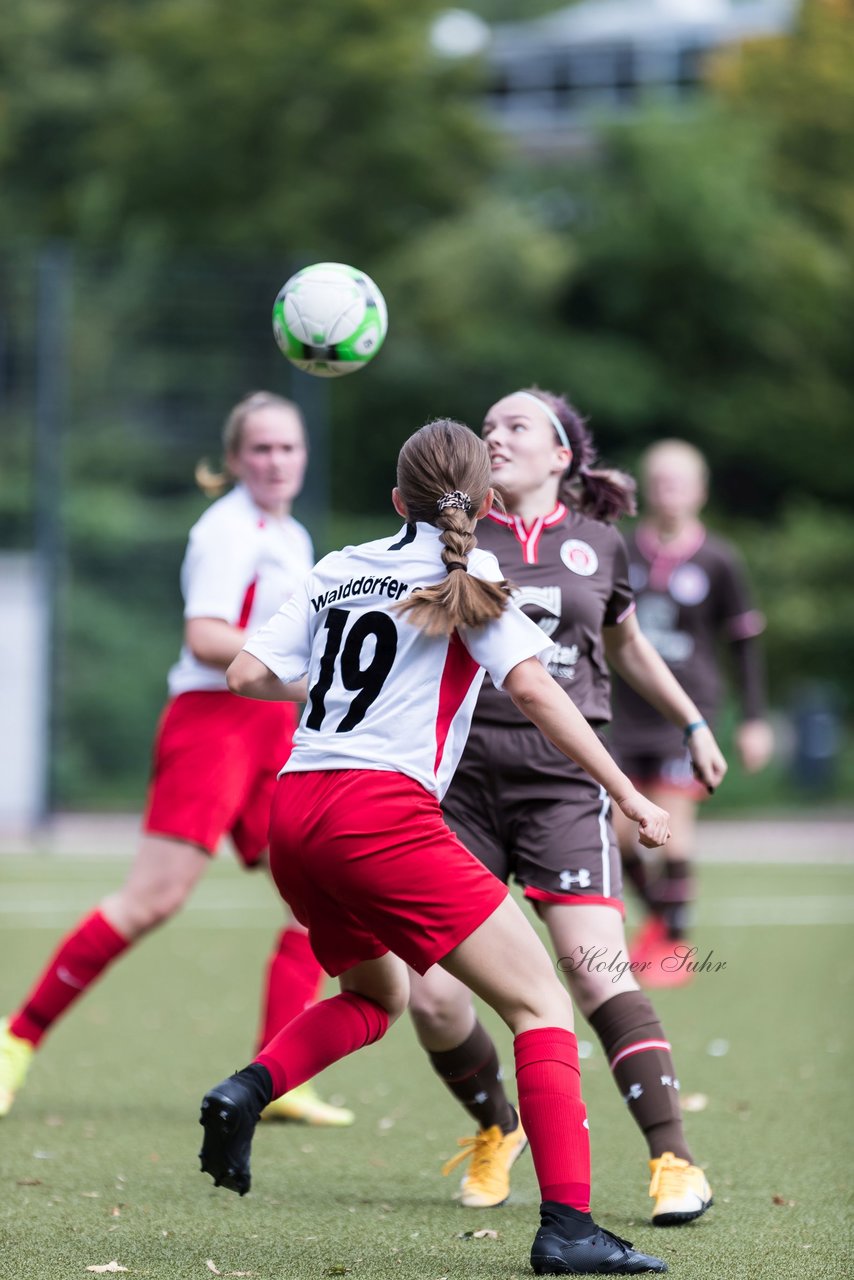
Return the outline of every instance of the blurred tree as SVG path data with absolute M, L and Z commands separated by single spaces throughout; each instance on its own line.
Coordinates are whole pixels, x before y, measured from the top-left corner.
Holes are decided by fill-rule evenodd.
M 809 220 L 821 233 L 850 247 L 854 239 L 854 166 L 852 162 L 854 128 L 854 0 L 803 0 L 798 13 L 796 29 L 792 37 L 758 41 L 714 61 L 710 79 L 724 98 L 763 121 L 767 129 L 771 163 L 769 169 L 770 186 L 790 207 Z
M 471 80 L 472 69 L 442 62 L 431 53 L 427 33 L 437 0 L 335 0 L 289 12 L 276 0 L 143 0 L 91 0 L 82 11 L 53 0 L 33 0 L 25 6 L 5 6 L 0 17 L 0 67 L 5 85 L 0 108 L 0 178 L 9 195 L 3 215 L 5 229 L 71 237 L 80 243 L 124 245 L 139 239 L 158 246 L 325 255 L 342 251 L 368 268 L 372 256 L 443 214 L 465 205 L 490 170 L 495 148 L 458 90 Z
M 658 435 L 686 435 L 707 452 L 717 476 L 716 491 L 724 505 L 766 517 L 779 509 L 787 497 L 806 491 L 844 506 L 854 485 L 854 454 L 845 446 L 854 412 L 854 385 L 848 347 L 854 314 L 851 264 L 839 245 L 779 199 L 770 180 L 769 134 L 762 124 L 712 105 L 690 122 L 659 116 L 609 133 L 602 162 L 588 175 L 581 216 L 573 227 L 579 263 L 566 289 L 561 308 L 574 372 L 570 389 L 605 434 L 629 456 Z
M 848 588 L 854 544 L 854 520 L 850 512 L 831 511 L 806 497 L 788 505 L 778 525 L 759 530 L 742 526 L 741 540 L 749 543 L 752 568 L 761 590 L 768 621 L 769 675 L 778 700 L 783 701 L 808 682 L 825 681 L 838 696 L 840 710 L 850 713 L 854 706 L 854 684 L 850 668 L 843 667 L 843 654 L 854 652 L 854 597 Z
M 459 8 L 476 13 L 488 22 L 527 22 L 539 17 L 549 15 L 560 9 L 568 8 L 579 0 L 566 0 L 562 5 L 556 0 L 462 0 L 459 4 L 448 4 L 446 8 Z
M 511 157 L 476 111 L 477 63 L 446 64 L 431 53 L 427 32 L 442 0 L 333 0 L 294 12 L 271 0 L 88 0 L 84 7 L 30 0 L 0 7 L 0 232 L 10 249 L 0 271 L 0 394 L 18 388 L 0 403 L 0 539 L 25 541 L 33 314 L 31 270 L 21 244 L 61 235 L 75 244 L 69 527 L 72 576 L 63 782 L 65 801 L 141 794 L 151 729 L 181 629 L 176 574 L 186 529 L 203 502 L 192 490 L 192 462 L 214 448 L 222 412 L 254 384 L 289 391 L 290 374 L 269 333 L 269 305 L 287 270 L 313 256 L 354 260 L 379 280 L 391 305 L 390 339 L 371 371 L 331 386 L 333 485 L 339 535 L 387 507 L 397 445 L 432 414 L 452 414 L 475 425 L 494 396 L 532 380 L 570 393 L 591 420 L 604 455 L 627 464 L 656 435 L 688 435 L 710 455 L 716 518 L 740 520 L 741 539 L 771 619 L 769 654 L 775 689 L 783 693 L 810 662 L 831 668 L 853 624 L 836 603 L 854 535 L 850 506 L 854 462 L 847 437 L 854 414 L 852 240 L 854 236 L 854 101 L 852 0 L 807 0 L 796 33 L 713 62 L 709 96 L 679 113 L 645 112 L 604 134 L 585 157 Z M 535 16 L 506 0 L 482 0 L 475 7 L 489 19 Z M 850 706 L 854 684 L 841 672 Z

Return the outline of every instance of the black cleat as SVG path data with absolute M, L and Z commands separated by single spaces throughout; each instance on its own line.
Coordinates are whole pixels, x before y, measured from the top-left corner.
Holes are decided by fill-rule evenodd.
M 199 1121 L 206 1131 L 200 1153 L 201 1171 L 212 1175 L 215 1186 L 223 1186 L 243 1196 L 249 1191 L 251 1183 L 250 1162 L 251 1142 L 260 1113 L 249 1088 L 235 1076 L 231 1076 L 208 1092 L 203 1099 Z
M 630 1243 L 592 1223 L 588 1234 L 576 1236 L 573 1231 L 563 1229 L 557 1216 L 546 1212 L 533 1244 L 531 1254 L 531 1265 L 536 1275 L 628 1275 L 649 1272 L 664 1273 L 669 1269 L 662 1259 L 635 1251 Z

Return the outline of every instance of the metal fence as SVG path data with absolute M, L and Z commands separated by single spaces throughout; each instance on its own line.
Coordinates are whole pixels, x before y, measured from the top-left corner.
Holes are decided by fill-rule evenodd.
M 134 804 L 140 802 L 145 783 L 150 735 L 163 698 L 165 670 L 174 658 L 182 624 L 177 572 L 189 525 L 205 505 L 193 482 L 194 465 L 202 455 L 218 461 L 221 424 L 229 407 L 252 389 L 265 387 L 298 400 L 312 425 L 313 461 L 298 512 L 323 546 L 330 512 L 324 384 L 293 372 L 273 343 L 269 318 L 276 290 L 292 269 L 287 262 L 234 263 L 185 257 L 165 262 L 142 251 L 117 258 L 56 245 L 19 248 L 0 256 L 0 550 L 35 553 L 46 637 L 45 775 L 34 788 L 42 815 L 58 806 Z

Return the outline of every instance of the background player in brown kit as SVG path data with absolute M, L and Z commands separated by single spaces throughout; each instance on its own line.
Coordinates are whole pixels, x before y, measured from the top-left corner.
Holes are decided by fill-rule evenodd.
M 224 671 L 243 644 L 247 630 L 261 625 L 293 591 L 311 567 L 313 556 L 309 534 L 289 513 L 301 488 L 307 460 L 306 429 L 296 406 L 276 395 L 260 391 L 245 398 L 230 412 L 222 434 L 228 475 L 215 475 L 202 463 L 196 473 L 201 488 L 212 497 L 234 482 L 234 488 L 209 507 L 192 529 L 180 577 L 185 603 L 185 643 L 169 675 L 170 700 L 159 723 L 143 833 L 124 885 L 105 899 L 63 939 L 17 1010 L 0 1025 L 0 1117 L 8 1113 L 38 1046 L 54 1023 L 122 953 L 179 910 L 206 869 L 223 835 L 228 832 L 245 867 L 264 862 L 276 768 L 287 753 L 297 718 L 291 705 L 248 704 L 227 690 Z M 262 1044 L 316 998 L 324 976 L 301 926 L 293 922 L 280 934 L 269 960 L 259 1040 Z M 351 1124 L 352 1112 L 323 1103 L 310 1085 L 278 1101 L 268 1116 L 336 1126 Z
M 602 788 L 543 739 L 500 692 L 485 682 L 476 709 L 468 744 L 443 805 L 446 821 L 472 851 L 503 881 L 515 876 L 546 925 L 575 1002 L 600 1038 L 616 1082 L 649 1146 L 656 1225 L 675 1225 L 701 1215 L 712 1201 L 709 1186 L 693 1159 L 682 1130 L 677 1078 L 668 1041 L 651 1005 L 630 973 L 599 972 L 589 958 L 595 953 L 617 963 L 627 961 L 619 855 L 609 818 L 610 802 Z M 682 731 L 702 717 L 639 629 L 628 579 L 625 545 L 610 521 L 633 509 L 634 482 L 619 473 L 593 470 L 595 451 L 585 423 L 566 400 L 536 389 L 508 395 L 489 409 L 482 429 L 491 458 L 492 478 L 506 503 L 506 514 L 492 513 L 478 527 L 478 543 L 496 555 L 505 574 L 518 588 L 515 599 L 554 642 L 549 669 L 597 731 L 610 719 L 609 661 Z M 439 1075 L 480 1126 L 457 1160 L 472 1159 L 460 1193 L 465 1205 L 483 1208 L 503 1202 L 509 1191 L 508 1170 L 526 1143 L 522 1128 L 503 1090 L 495 1047 L 475 1016 L 468 991 L 437 966 L 423 977 L 413 976 L 411 1009 L 419 1037 Z M 727 768 L 708 727 L 690 733 L 690 753 L 701 777 L 714 787 Z
M 697 705 L 703 718 L 714 724 L 723 693 L 719 651 L 728 647 L 742 718 L 734 739 L 742 764 L 749 773 L 759 770 L 769 761 L 773 748 L 772 732 L 765 718 L 764 682 L 759 637 L 765 621 L 752 606 L 744 568 L 734 547 L 706 530 L 698 517 L 707 499 L 708 467 L 701 453 L 686 441 L 662 440 L 646 451 L 640 462 L 645 515 L 628 537 L 629 579 L 637 600 L 639 620 L 643 631 Z M 686 937 L 694 893 L 692 869 L 697 803 L 709 794 L 694 775 L 680 732 L 619 678 L 615 683 L 612 742 L 628 774 L 671 812 L 672 838 L 655 874 L 640 854 L 631 832 L 614 816 L 626 873 L 651 914 L 630 947 L 633 960 L 646 964 L 641 982 L 648 986 L 676 986 L 691 980 L 691 969 L 661 960 L 673 954 L 673 941 Z

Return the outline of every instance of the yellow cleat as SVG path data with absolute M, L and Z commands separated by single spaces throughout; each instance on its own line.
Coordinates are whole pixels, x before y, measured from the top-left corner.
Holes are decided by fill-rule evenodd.
M 8 1019 L 3 1019 L 0 1023 L 0 1117 L 6 1116 L 11 1109 L 15 1096 L 25 1079 L 35 1049 L 31 1043 L 12 1034 L 8 1028 Z
M 498 1125 L 482 1130 L 475 1136 L 458 1140 L 463 1150 L 449 1160 L 441 1171 L 446 1176 L 456 1167 L 470 1157 L 471 1165 L 461 1184 L 459 1198 L 463 1206 L 481 1208 L 498 1206 L 508 1199 L 510 1188 L 509 1170 L 529 1143 L 518 1118 L 516 1128 L 506 1135 Z
M 311 1083 L 306 1082 L 271 1102 L 261 1113 L 261 1120 L 289 1121 L 320 1127 L 347 1127 L 353 1124 L 355 1119 L 354 1113 L 346 1108 L 335 1106 L 322 1100 Z
M 656 1226 L 677 1226 L 691 1221 L 702 1215 L 713 1203 L 712 1191 L 702 1169 L 666 1151 L 659 1158 L 649 1160 L 652 1176 L 648 1194 L 656 1200 L 651 1223 Z

